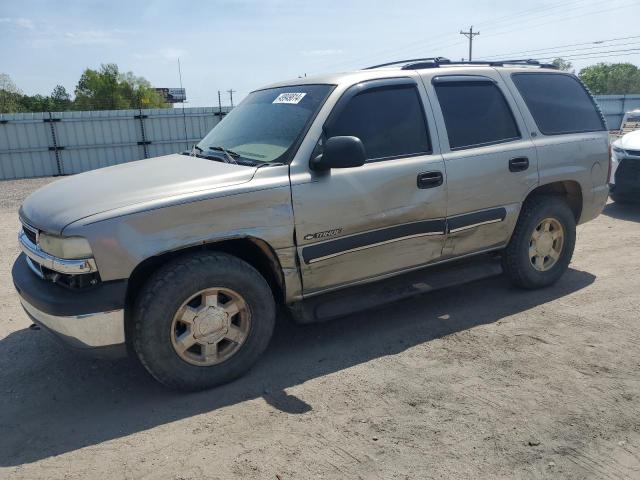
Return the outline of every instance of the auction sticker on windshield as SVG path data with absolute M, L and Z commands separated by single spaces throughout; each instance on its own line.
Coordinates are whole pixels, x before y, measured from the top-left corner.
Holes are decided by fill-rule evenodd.
M 307 93 L 283 93 L 277 96 L 272 103 L 275 104 L 281 103 L 292 104 L 298 104 Z

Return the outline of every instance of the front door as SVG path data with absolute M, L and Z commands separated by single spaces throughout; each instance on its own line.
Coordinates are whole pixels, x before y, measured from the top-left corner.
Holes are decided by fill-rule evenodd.
M 443 156 L 447 173 L 448 206 L 447 211 L 447 240 L 443 253 L 443 257 L 454 257 L 500 247 L 509 239 L 518 217 L 522 201 L 538 181 L 538 172 L 536 151 L 521 117 L 509 92 L 501 86 L 501 80 L 495 69 L 478 68 L 478 75 L 428 74 L 423 78 L 427 90 L 438 101 L 434 103 L 434 111 L 439 130 L 442 134 Z
M 427 120 L 432 121 L 432 113 L 423 106 L 428 104 L 422 88 L 411 78 L 395 78 L 358 83 L 343 93 L 324 125 L 324 132 L 313 155 L 321 153 L 321 145 L 327 138 L 344 135 L 360 137 L 366 150 L 367 162 L 362 167 L 335 169 L 325 172 L 314 172 L 306 168 L 302 174 L 291 174 L 292 194 L 297 242 L 305 294 L 312 293 L 386 275 L 429 262 L 440 257 L 444 239 L 446 196 L 445 192 L 446 178 L 443 160 L 431 138 Z

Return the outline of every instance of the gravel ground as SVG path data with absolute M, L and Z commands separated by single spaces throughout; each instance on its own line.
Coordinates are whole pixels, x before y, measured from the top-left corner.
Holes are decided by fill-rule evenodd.
M 0 182 L 0 467 L 0 478 L 135 478 L 164 479 L 421 478 L 640 478 L 640 208 L 609 204 L 599 219 L 579 227 L 577 247 L 571 268 L 555 287 L 538 291 L 519 291 L 498 277 L 425 295 L 372 312 L 356 315 L 326 324 L 303 327 L 281 321 L 265 357 L 246 377 L 219 389 L 188 395 L 166 391 L 132 362 L 95 361 L 68 352 L 44 331 L 31 330 L 11 285 L 10 268 L 16 254 L 17 209 L 24 196 L 51 179 Z

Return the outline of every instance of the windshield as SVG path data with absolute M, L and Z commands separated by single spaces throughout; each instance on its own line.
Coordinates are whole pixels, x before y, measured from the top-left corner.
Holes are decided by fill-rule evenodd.
M 289 160 L 288 155 L 309 122 L 320 108 L 333 86 L 329 85 L 297 85 L 299 86 L 282 87 L 253 92 L 227 115 L 197 146 L 204 152 L 219 151 L 223 149 L 234 155 L 256 162 L 285 162 Z

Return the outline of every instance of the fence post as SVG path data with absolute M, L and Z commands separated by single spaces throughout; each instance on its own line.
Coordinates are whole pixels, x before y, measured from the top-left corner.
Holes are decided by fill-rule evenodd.
M 57 141 L 56 130 L 54 126 L 54 122 L 58 122 L 62 119 L 52 117 L 52 113 L 48 110 L 48 118 L 43 119 L 44 123 L 49 123 L 53 146 L 49 146 L 49 150 L 54 152 L 57 168 L 57 175 L 64 175 L 63 169 L 62 160 L 59 152 L 65 148 L 63 146 L 59 146 Z
M 139 114 L 134 116 L 135 119 L 139 119 L 141 131 L 141 136 L 142 140 L 136 143 L 143 146 L 144 158 L 149 158 L 148 149 L 148 145 L 152 143 L 146 139 L 146 136 L 144 122 L 144 118 L 147 118 L 147 115 L 143 115 L 141 107 L 139 110 Z

